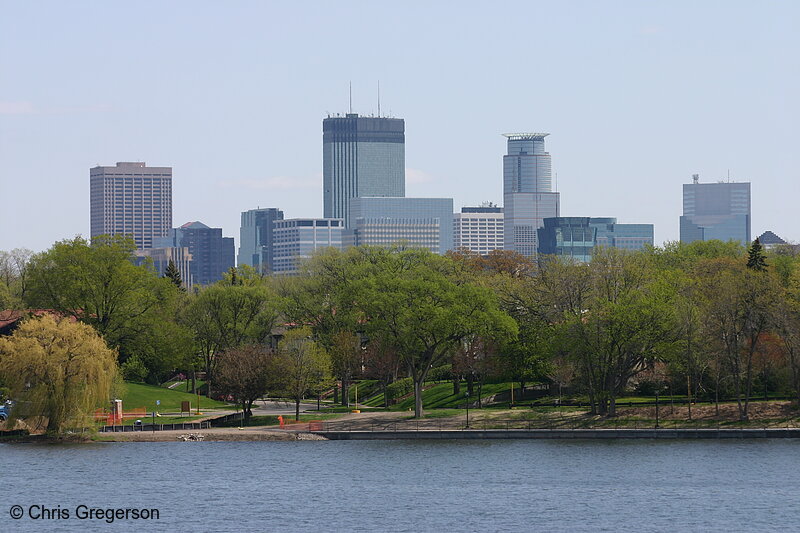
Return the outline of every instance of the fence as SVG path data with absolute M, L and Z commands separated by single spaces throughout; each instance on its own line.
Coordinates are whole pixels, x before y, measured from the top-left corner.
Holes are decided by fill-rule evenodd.
M 177 430 L 198 430 L 211 428 L 211 421 L 203 421 L 201 422 L 171 423 L 157 424 L 123 425 L 107 425 L 100 428 L 99 432 L 133 432 L 150 431 Z

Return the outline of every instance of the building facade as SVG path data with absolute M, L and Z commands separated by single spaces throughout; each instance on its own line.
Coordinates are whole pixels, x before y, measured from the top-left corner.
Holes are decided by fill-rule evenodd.
M 90 234 L 92 238 L 101 235 L 129 235 L 134 241 L 137 249 L 153 248 L 153 240 L 167 235 L 172 226 L 172 167 L 147 167 L 144 162 L 119 162 L 114 166 L 98 166 L 90 169 Z
M 554 217 L 544 219 L 543 227 L 538 230 L 539 245 L 538 254 L 568 257 L 579 262 L 590 262 L 597 247 L 612 247 L 633 251 L 640 250 L 654 243 L 654 228 L 652 224 L 618 224 L 615 217 Z
M 527 257 L 535 257 L 538 246 L 538 236 L 537 231 L 542 225 L 545 218 L 558 217 L 560 212 L 560 202 L 559 193 L 553 191 L 551 161 L 550 154 L 545 151 L 544 139 L 549 133 L 513 133 L 504 135 L 507 139 L 507 153 L 503 159 L 504 229 L 504 249 L 515 251 Z
M 237 260 L 238 265 L 248 265 L 263 273 L 273 272 L 273 241 L 274 225 L 276 221 L 284 219 L 284 214 L 282 210 L 275 208 L 260 208 L 241 212 L 241 219 L 239 249 Z
M 460 213 L 453 213 L 453 250 L 465 249 L 480 255 L 486 255 L 493 250 L 502 250 L 504 246 L 504 219 L 503 208 L 489 204 L 476 207 L 463 207 Z
M 343 241 L 344 221 L 340 219 L 329 219 L 298 218 L 274 221 L 273 248 L 273 273 L 290 274 L 298 272 L 303 262 L 312 256 L 315 251 L 330 247 L 343 249 Z
M 160 247 L 133 251 L 133 263 L 138 266 L 141 266 L 149 263 L 155 272 L 160 276 L 164 275 L 170 260 L 174 263 L 180 275 L 184 287 L 189 291 L 193 286 L 193 279 L 191 271 L 192 256 L 187 247 Z
M 751 188 L 749 182 L 738 182 L 699 183 L 699 175 L 693 175 L 693 183 L 683 185 L 683 214 L 680 218 L 680 241 L 686 243 L 696 241 L 721 240 L 726 242 L 730 240 L 737 241 L 745 246 L 749 245 L 751 232 Z
M 230 237 L 222 237 L 222 228 L 211 228 L 200 222 L 196 221 L 187 223 L 177 228 L 171 229 L 168 236 L 154 240 L 154 246 L 158 248 L 187 248 L 191 254 L 190 269 L 193 284 L 202 285 L 208 285 L 221 280 L 224 273 L 235 266 L 234 239 Z
M 351 113 L 341 117 L 330 117 L 323 120 L 323 191 L 324 217 L 349 220 L 349 199 L 356 197 L 400 197 L 405 196 L 404 129 L 404 119 L 377 117 L 363 117 Z
M 453 247 L 453 200 L 449 198 L 423 198 L 357 197 L 350 200 L 348 231 L 346 237 L 346 244 L 351 245 L 393 246 L 400 244 L 410 247 L 425 248 L 442 255 Z

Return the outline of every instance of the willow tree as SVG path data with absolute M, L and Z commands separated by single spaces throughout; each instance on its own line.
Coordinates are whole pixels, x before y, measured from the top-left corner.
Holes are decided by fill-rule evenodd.
M 37 415 L 47 419 L 47 432 L 63 433 L 67 428 L 88 426 L 93 409 L 106 405 L 110 398 L 111 389 L 118 373 L 116 355 L 92 327 L 67 318 L 58 320 L 52 316 L 46 315 L 39 318 L 28 319 L 9 337 L 0 339 L 0 377 L 20 407 L 22 414 Z

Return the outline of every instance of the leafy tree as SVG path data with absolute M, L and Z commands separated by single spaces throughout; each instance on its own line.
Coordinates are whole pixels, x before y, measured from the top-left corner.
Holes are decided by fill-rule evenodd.
M 170 259 L 167 266 L 165 270 L 164 277 L 168 279 L 180 290 L 185 292 L 185 288 L 180 273 L 172 259 Z
M 470 283 L 459 283 L 447 275 L 452 271 L 452 260 L 431 253 L 425 250 L 413 249 L 409 250 L 374 250 L 370 261 L 365 264 L 365 273 L 359 283 L 357 294 L 354 299 L 364 312 L 366 330 L 369 336 L 385 338 L 397 351 L 413 380 L 415 399 L 415 417 L 423 417 L 422 386 L 430 369 L 441 364 L 467 336 L 477 335 L 489 338 L 515 337 L 517 330 L 516 322 L 500 310 L 495 296 L 489 289 Z
M 342 386 L 342 405 L 349 406 L 349 386 L 354 376 L 361 368 L 363 356 L 361 342 L 361 337 L 357 334 L 350 331 L 340 331 L 332 335 L 329 351 L 331 357 L 333 373 L 341 380 Z
M 278 362 L 282 377 L 283 386 L 289 396 L 295 400 L 296 412 L 296 420 L 299 420 L 300 402 L 310 392 L 318 391 L 321 385 L 328 382 L 331 364 L 329 355 L 322 347 L 311 338 L 312 330 L 306 327 L 289 330 L 278 344 Z
M 262 345 L 246 345 L 227 350 L 219 356 L 215 374 L 217 389 L 223 394 L 232 396 L 235 402 L 242 407 L 246 424 L 252 415 L 252 406 L 255 401 L 265 395 L 270 388 L 277 388 L 277 381 L 279 373 L 277 356 Z
M 11 396 L 30 411 L 47 419 L 47 431 L 60 434 L 70 427 L 85 427 L 89 422 L 93 409 L 106 405 L 109 400 L 112 386 L 118 374 L 116 355 L 92 328 L 68 318 L 57 320 L 49 315 L 24 321 L 12 335 L 6 338 L 0 338 L 0 376 L 11 392 Z
M 141 382 L 145 382 L 148 376 L 149 372 L 147 367 L 138 355 L 134 355 L 126 360 L 121 366 L 120 368 L 122 376 L 126 381 Z

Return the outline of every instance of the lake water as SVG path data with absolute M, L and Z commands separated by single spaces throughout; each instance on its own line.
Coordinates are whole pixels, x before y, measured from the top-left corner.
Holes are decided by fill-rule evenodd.
M 800 440 L 710 441 L 519 441 L 374 441 L 109 443 L 82 445 L 0 444 L 0 477 L 3 489 L 0 501 L 0 531 L 68 531 L 88 529 L 123 531 L 251 532 L 326 531 L 794 531 L 800 527 Z M 158 508 L 159 519 L 119 520 L 109 525 L 105 519 L 76 519 L 76 509 L 85 514 L 87 508 Z M 25 514 L 19 521 L 9 517 L 13 505 L 21 506 Z M 48 509 L 52 519 L 30 519 L 31 506 L 36 517 Z

